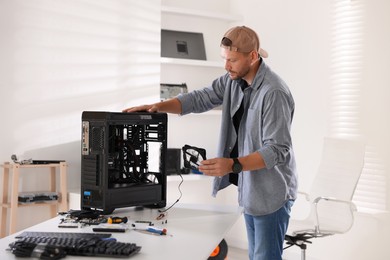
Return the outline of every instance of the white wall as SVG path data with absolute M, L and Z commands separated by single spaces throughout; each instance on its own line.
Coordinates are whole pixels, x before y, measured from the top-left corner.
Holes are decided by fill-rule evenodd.
M 128 106 L 159 100 L 160 64 L 160 0 L 144 1 L 103 1 L 73 1 L 51 0 L 32 1 L 18 0 L 1 0 L 0 5 L 0 108 L 2 121 L 0 134 L 0 162 L 11 160 L 11 154 L 17 154 L 20 159 L 53 160 L 66 160 L 69 166 L 68 173 L 69 188 L 80 188 L 81 130 L 81 112 L 87 110 L 120 111 Z M 22 173 L 20 191 L 47 190 L 47 180 L 45 176 Z M 17 228 L 29 226 L 49 216 L 45 209 L 33 211 L 31 207 L 19 208 L 20 221 Z
M 365 101 L 364 106 L 364 116 L 366 124 L 364 126 L 364 132 L 374 144 L 378 144 L 380 156 L 383 160 L 388 161 L 388 148 L 390 145 L 389 131 L 390 133 L 390 117 L 384 115 L 390 110 L 389 93 L 389 80 L 388 69 L 390 66 L 390 51 L 387 46 L 390 44 L 390 18 L 388 14 L 390 10 L 390 2 L 383 0 L 372 1 L 365 0 L 363 1 L 365 9 L 364 32 L 365 37 L 363 54 L 364 62 L 364 87 L 362 93 Z

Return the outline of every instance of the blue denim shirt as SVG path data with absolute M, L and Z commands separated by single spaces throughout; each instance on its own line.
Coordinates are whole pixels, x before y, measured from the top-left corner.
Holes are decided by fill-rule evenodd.
M 182 115 L 190 113 L 199 113 L 207 111 L 222 104 L 222 117 L 218 152 L 217 157 L 230 157 L 230 153 L 234 146 L 237 136 L 238 138 L 238 150 L 239 156 L 245 156 L 254 152 L 260 153 L 264 160 L 266 167 L 260 170 L 246 171 L 240 173 L 238 183 L 238 201 L 246 214 L 257 216 L 273 213 L 283 206 L 286 201 L 296 199 L 297 185 L 297 179 L 296 166 L 291 136 L 291 127 L 295 105 L 294 100 L 286 83 L 262 61 L 251 86 L 242 91 L 239 85 L 239 80 L 232 80 L 227 73 L 213 81 L 211 86 L 178 96 L 182 106 Z M 233 117 L 245 95 L 245 110 L 240 125 L 238 133 L 236 133 L 233 123 Z M 230 185 L 227 175 L 223 177 L 215 177 L 213 184 L 213 197 L 220 190 Z

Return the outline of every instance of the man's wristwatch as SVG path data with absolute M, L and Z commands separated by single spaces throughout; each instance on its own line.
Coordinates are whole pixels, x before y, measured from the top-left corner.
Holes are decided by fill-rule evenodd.
M 239 173 L 241 172 L 243 168 L 241 164 L 238 159 L 239 158 L 233 158 L 232 172 L 235 173 Z

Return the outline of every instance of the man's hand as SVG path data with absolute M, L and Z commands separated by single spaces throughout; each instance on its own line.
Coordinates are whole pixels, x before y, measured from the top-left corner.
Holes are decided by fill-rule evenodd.
M 126 113 L 137 112 L 149 112 L 151 113 L 158 112 L 158 108 L 155 103 L 150 105 L 144 105 L 133 107 L 127 108 L 121 111 Z
M 212 158 L 214 159 L 210 159 L 202 161 L 200 166 L 199 167 L 199 171 L 203 172 L 205 175 L 214 176 L 223 176 L 228 174 L 232 172 L 233 159 L 229 158 Z
M 133 112 L 147 112 L 154 113 L 156 112 L 165 113 L 180 114 L 182 110 L 180 101 L 176 98 L 173 98 L 168 100 L 152 104 L 133 107 L 127 108 L 121 111 L 129 113 Z

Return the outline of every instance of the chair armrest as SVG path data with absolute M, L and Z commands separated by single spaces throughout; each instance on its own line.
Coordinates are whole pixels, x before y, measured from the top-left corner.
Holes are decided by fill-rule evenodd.
M 349 205 L 351 209 L 351 211 L 357 211 L 357 208 L 355 204 L 351 201 L 342 200 L 335 198 L 330 197 L 326 197 L 320 196 L 322 197 L 318 197 L 312 202 L 316 205 L 322 200 L 324 200 L 339 203 L 343 203 Z
M 297 194 L 299 195 L 303 195 L 305 197 L 306 201 L 310 201 L 310 197 L 308 193 L 302 191 L 298 191 Z
M 331 197 L 327 197 L 321 196 L 322 197 L 317 197 L 313 202 L 314 208 L 315 208 L 314 212 L 315 218 L 316 224 L 315 222 L 316 232 L 321 233 L 320 226 L 319 216 L 318 211 L 318 207 L 317 207 L 320 201 L 325 200 L 323 201 L 327 201 L 344 204 L 348 205 L 350 210 L 352 220 L 353 222 L 353 212 L 357 211 L 357 207 L 356 206 L 352 201 L 348 201 L 335 198 Z

